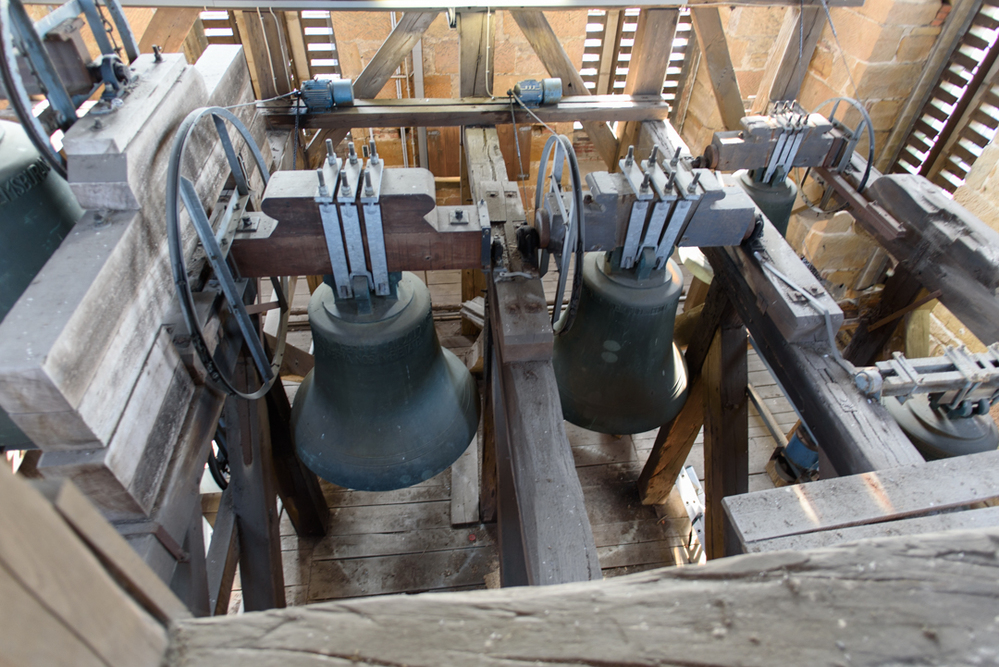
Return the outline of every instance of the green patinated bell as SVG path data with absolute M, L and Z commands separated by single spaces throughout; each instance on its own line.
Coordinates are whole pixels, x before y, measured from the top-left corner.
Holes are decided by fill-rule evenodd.
M 886 397 L 883 404 L 925 459 L 932 460 L 996 450 L 999 445 L 999 430 L 989 414 L 973 415 L 962 417 L 949 417 L 944 408 L 934 407 L 926 394 L 917 394 L 902 403 L 895 397 Z
M 687 392 L 686 368 L 682 356 L 673 341 L 674 320 L 682 288 L 680 269 L 670 260 L 664 270 L 654 271 L 645 279 L 637 279 L 635 271 L 615 272 L 606 252 L 585 254 L 583 273 L 583 285 L 576 317 L 570 329 L 556 338 L 554 350 L 554 367 L 565 419 L 584 428 L 610 434 L 632 434 L 652 430 L 673 419 L 684 405 Z
M 2 321 L 83 213 L 67 183 L 47 165 L 18 124 L 0 120 L 0 321 Z M 0 446 L 13 449 L 33 446 L 31 442 L 0 407 Z
M 294 400 L 292 419 L 297 451 L 304 463 L 320 477 L 338 485 L 357 490 L 382 491 L 408 487 L 435 476 L 450 466 L 467 448 L 477 432 L 480 403 L 473 378 L 458 357 L 440 346 L 433 323 L 429 290 L 415 275 L 405 272 L 394 286 L 395 297 L 372 297 L 370 312 L 362 314 L 353 300 L 337 300 L 330 286 L 323 284 L 313 294 L 308 309 L 315 347 L 315 369 L 306 376 Z
M 772 184 L 762 182 L 756 179 L 764 174 L 760 169 L 752 171 L 744 170 L 737 171 L 734 176 L 756 205 L 780 233 L 785 237 L 797 194 L 797 185 L 789 178 L 778 180 Z

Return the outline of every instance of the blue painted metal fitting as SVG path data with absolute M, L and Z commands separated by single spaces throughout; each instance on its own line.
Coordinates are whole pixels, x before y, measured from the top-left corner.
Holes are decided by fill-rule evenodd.
M 353 105 L 352 81 L 348 79 L 338 80 L 311 80 L 303 82 L 300 88 L 303 101 L 310 112 L 328 111 L 335 107 Z
M 514 87 L 514 93 L 522 101 L 525 106 L 534 107 L 556 104 L 562 99 L 562 83 L 560 78 L 547 78 L 540 81 L 531 79 L 519 82 Z

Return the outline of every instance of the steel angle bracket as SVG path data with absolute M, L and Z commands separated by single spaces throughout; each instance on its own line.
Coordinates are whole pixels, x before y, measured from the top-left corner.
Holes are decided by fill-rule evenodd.
M 339 187 L 336 198 L 339 208 L 349 264 L 349 275 L 353 285 L 355 278 L 364 278 L 368 289 L 374 288 L 371 274 L 367 268 L 359 215 L 356 200 L 361 184 L 363 169 L 360 159 L 356 156 L 353 141 L 349 145 L 349 156 L 342 168 Z
M 317 169 L 318 185 L 315 200 L 318 205 L 331 265 L 338 298 L 350 299 L 353 295 L 342 230 L 334 196 L 338 191 L 341 172 L 341 161 L 334 155 L 328 155 L 321 168 Z
M 656 268 L 660 268 L 665 262 L 665 258 L 658 257 L 658 252 L 660 241 L 664 228 L 668 229 L 667 221 L 671 219 L 677 203 L 680 198 L 676 190 L 675 173 L 667 166 L 670 171 L 668 175 L 656 159 L 658 153 L 654 148 L 649 160 L 642 163 L 643 170 L 650 174 L 650 182 L 658 199 L 654 205 L 652 214 L 645 235 L 642 240 L 640 248 L 651 247 L 657 251 L 657 257 Z
M 656 268 L 662 268 L 682 236 L 702 198 L 705 187 L 700 181 L 700 175 L 683 165 L 664 162 L 665 170 L 658 163 L 646 167 L 651 176 L 651 183 L 661 201 L 656 205 L 661 207 L 658 211 L 654 210 L 647 239 L 643 246 L 650 245 L 656 248 Z M 665 215 L 664 222 L 659 221 Z M 658 234 L 663 229 L 661 238 Z
M 363 178 L 360 200 L 363 210 L 367 244 L 371 265 L 371 276 L 373 280 L 375 293 L 381 296 L 388 296 L 391 292 L 388 272 L 382 219 L 379 201 L 384 165 L 376 152 L 372 141 L 370 157 Z
M 628 155 L 619 161 L 619 167 L 623 175 L 636 196 L 637 200 L 632 206 L 621 259 L 621 267 L 628 269 L 634 266 L 638 256 L 648 214 L 656 195 L 651 185 L 651 171 L 642 169 L 634 157 L 634 146 L 628 148 Z

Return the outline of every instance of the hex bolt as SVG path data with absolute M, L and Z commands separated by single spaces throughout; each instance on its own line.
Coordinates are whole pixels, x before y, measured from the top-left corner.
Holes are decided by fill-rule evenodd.
M 670 161 L 670 166 L 674 168 L 676 167 L 679 161 L 681 151 L 681 147 L 677 147 L 674 155 Z
M 316 169 L 316 173 L 318 178 L 319 184 L 319 189 L 321 196 L 326 196 L 327 189 L 326 186 L 325 177 L 322 169 Z
M 702 172 L 695 172 L 693 179 L 687 189 L 689 193 L 695 193 L 696 189 L 698 183 Z
M 626 166 L 630 167 L 634 161 L 634 145 L 629 146 L 627 154 L 625 161 Z
M 358 160 L 355 148 L 354 142 L 352 141 L 348 143 L 348 158 L 351 165 L 356 165 Z
M 640 190 L 645 190 L 649 189 L 650 185 L 651 177 L 651 170 L 645 170 L 644 177 L 641 185 Z
M 369 143 L 370 163 L 377 165 L 379 161 L 379 158 L 377 153 L 375 141 L 372 138 Z
M 154 55 L 154 62 L 159 63 L 163 62 L 163 59 L 160 45 L 153 45 L 152 48 Z
M 365 196 L 374 196 L 374 191 L 372 183 L 370 168 L 364 171 L 364 180 L 365 184 L 364 189 Z
M 333 165 L 335 161 L 335 156 L 333 144 L 331 139 L 326 139 L 325 143 L 327 154 L 328 164 Z
M 659 149 L 658 146 L 653 146 L 651 150 L 650 155 L 648 161 L 648 165 L 654 165 L 657 161 Z

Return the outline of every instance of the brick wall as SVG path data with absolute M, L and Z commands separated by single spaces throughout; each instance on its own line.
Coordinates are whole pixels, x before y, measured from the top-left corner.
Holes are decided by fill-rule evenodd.
M 837 32 L 835 36 L 828 23 L 824 27 L 801 89 L 800 101 L 809 111 L 832 97 L 842 96 L 860 99 L 870 115 L 875 132 L 876 150 L 880 151 L 921 74 L 926 57 L 934 45 L 945 15 L 940 0 L 905 1 L 897 0 L 866 0 L 862 7 L 832 8 L 830 13 Z M 849 124 L 856 126 L 860 114 L 851 111 L 845 118 Z M 865 151 L 868 145 L 865 139 L 857 150 Z M 836 36 L 843 51 L 842 56 L 836 42 Z

